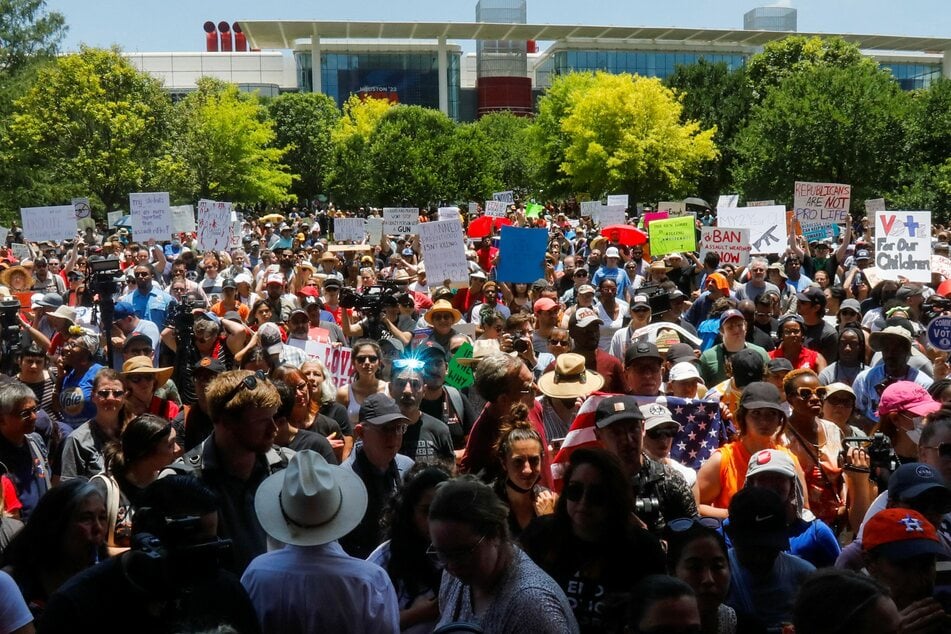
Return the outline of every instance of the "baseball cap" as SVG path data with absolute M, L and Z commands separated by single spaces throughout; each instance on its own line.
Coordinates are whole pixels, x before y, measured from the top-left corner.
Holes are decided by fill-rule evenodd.
M 284 285 L 284 278 L 282 274 L 278 273 L 272 273 L 267 276 L 266 280 L 266 284 L 275 284 Z
M 735 542 L 741 541 L 745 545 L 786 550 L 789 545 L 787 530 L 785 505 L 777 493 L 770 489 L 759 487 L 742 488 L 735 494 L 729 504 L 729 523 L 726 529 L 731 539 Z
M 669 376 L 669 381 L 681 381 L 695 379 L 703 383 L 702 378 L 697 368 L 695 363 L 686 361 L 677 363 L 670 369 Z
M 745 318 L 742 312 L 736 309 L 729 309 L 722 313 L 719 320 L 719 324 L 721 327 L 730 319 L 735 318 L 739 318 L 745 320 Z
M 855 299 L 850 298 L 845 300 L 840 303 L 839 312 L 841 312 L 844 310 L 849 310 L 853 311 L 858 314 L 861 314 L 861 307 L 859 302 Z
M 771 359 L 767 365 L 767 371 L 770 373 L 780 372 L 782 371 L 789 372 L 793 370 L 792 363 L 784 357 L 773 359 Z
M 796 468 L 789 454 L 777 449 L 764 449 L 753 454 L 750 459 L 748 465 L 748 470 L 746 476 L 748 484 L 750 477 L 763 473 L 778 473 L 792 478 L 797 477 Z
M 602 429 L 616 422 L 624 420 L 634 421 L 643 423 L 645 418 L 635 397 L 623 395 L 613 396 L 602 399 L 596 408 L 595 421 L 597 428 Z
M 575 311 L 570 321 L 574 321 L 576 326 L 580 328 L 585 328 L 590 325 L 596 323 L 603 325 L 603 322 L 594 309 L 587 307 L 582 307 Z
M 55 309 L 63 305 L 63 296 L 57 293 L 46 293 L 35 299 L 32 303 L 36 306 Z
M 650 310 L 650 305 L 647 296 L 643 295 L 636 295 L 633 300 L 630 306 L 631 310 L 637 310 L 643 308 Z
M 732 355 L 730 361 L 733 372 L 733 379 L 737 386 L 741 387 L 758 381 L 762 381 L 766 363 L 759 352 L 751 348 L 745 348 Z
M 134 306 L 129 302 L 121 301 L 114 304 L 113 315 L 114 319 L 123 319 L 135 315 Z
M 671 346 L 668 350 L 665 359 L 673 364 L 679 364 L 682 362 L 689 362 L 694 365 L 700 362 L 696 355 L 693 348 L 689 344 L 683 343 L 678 343 Z
M 594 294 L 595 290 L 593 286 L 585 284 L 578 287 L 577 292 L 578 295 L 587 294 Z
M 541 312 L 548 311 L 553 309 L 558 308 L 559 304 L 553 300 L 547 297 L 545 298 L 541 298 L 536 301 L 533 306 L 534 312 Z
M 474 271 L 469 274 L 469 278 L 471 279 L 475 279 L 486 280 L 487 278 L 485 273 L 481 271 Z
M 207 371 L 217 375 L 227 370 L 222 362 L 216 358 L 212 357 L 203 357 L 191 367 L 194 372 Z
M 605 258 L 620 258 L 619 250 L 615 247 L 609 247 L 605 252 Z
M 149 348 L 153 348 L 154 345 L 151 339 L 146 335 L 142 333 L 135 333 L 124 340 L 122 347 L 123 351 L 129 350 L 137 344 L 147 345 Z
M 643 415 L 645 420 L 644 425 L 645 430 L 649 431 L 660 426 L 667 424 L 672 424 L 677 426 L 678 430 L 682 428 L 681 424 L 676 421 L 668 408 L 658 403 L 652 403 L 639 406 Z
M 951 491 L 946 486 L 941 474 L 933 466 L 923 463 L 909 463 L 900 466 L 891 476 L 888 481 L 888 499 L 906 502 L 928 492 L 936 492 L 947 508 L 951 504 Z
M 817 304 L 824 307 L 826 303 L 826 298 L 822 290 L 818 287 L 814 286 L 810 286 L 801 292 L 797 293 L 798 301 Z
M 858 249 L 855 254 L 855 261 L 862 260 L 870 260 L 870 252 L 866 249 Z
M 240 273 L 235 276 L 234 280 L 236 284 L 242 283 L 246 283 L 250 285 L 253 281 L 250 275 L 246 273 Z
M 544 290 L 550 288 L 551 284 L 545 278 L 540 278 L 532 283 L 532 288 L 538 290 Z
M 359 410 L 359 422 L 366 423 L 377 426 L 381 426 L 396 421 L 401 421 L 408 422 L 408 418 L 402 414 L 399 407 L 393 398 L 381 393 L 376 393 L 366 398 L 361 406 Z
M 436 341 L 431 340 L 427 340 L 420 344 L 417 350 L 417 356 L 421 359 L 427 355 L 432 357 L 445 359 L 446 355 L 446 351 L 444 347 Z
M 705 286 L 712 282 L 717 289 L 725 293 L 728 293 L 730 289 L 729 282 L 723 274 L 719 273 L 712 273 L 706 277 Z
M 785 416 L 785 411 L 781 404 L 781 397 L 778 388 L 772 384 L 766 382 L 758 381 L 749 384 L 744 389 L 741 395 L 739 405 L 747 410 L 754 409 L 773 409 L 782 412 Z
M 663 359 L 656 345 L 652 343 L 643 341 L 630 344 L 625 352 L 625 356 L 624 363 L 625 367 L 629 365 L 634 361 L 639 359 L 650 358 L 662 361 Z
M 835 382 L 828 385 L 826 394 L 827 398 L 837 393 L 843 392 L 848 394 L 855 398 L 855 393 L 852 388 L 848 385 L 842 382 Z
M 407 256 L 407 257 L 415 255 L 414 254 L 414 252 L 412 248 L 405 248 L 401 251 L 402 256 Z
M 225 278 L 222 283 L 222 289 L 228 289 L 226 288 L 236 289 L 237 284 L 235 278 Z
M 905 300 L 923 293 L 923 289 L 921 286 L 905 284 L 901 286 L 896 293 L 896 298 L 900 300 Z
M 341 288 L 342 285 L 339 279 L 335 277 L 328 277 L 322 284 L 323 289 Z
M 281 334 L 277 325 L 270 322 L 267 322 L 259 326 L 257 333 L 262 346 L 268 354 L 280 354 L 283 344 Z
M 887 508 L 875 514 L 864 524 L 862 543 L 863 551 L 880 555 L 890 560 L 903 560 L 922 555 L 940 555 L 943 549 L 934 526 L 918 512 L 911 509 L 901 508 Z
M 925 388 L 912 381 L 899 381 L 887 386 L 881 396 L 878 409 L 878 416 L 895 412 L 904 411 L 910 412 L 916 416 L 926 416 L 940 409 L 942 405 L 934 399 Z

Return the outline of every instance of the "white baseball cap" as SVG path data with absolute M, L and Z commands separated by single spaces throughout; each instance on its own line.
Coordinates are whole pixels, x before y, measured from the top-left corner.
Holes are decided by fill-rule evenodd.
M 605 253 L 605 258 L 620 258 L 620 253 L 616 247 L 609 247 Z
M 703 381 L 695 364 L 691 362 L 679 362 L 670 369 L 669 376 L 669 381 L 679 381 L 693 379 L 698 379 L 703 385 Z

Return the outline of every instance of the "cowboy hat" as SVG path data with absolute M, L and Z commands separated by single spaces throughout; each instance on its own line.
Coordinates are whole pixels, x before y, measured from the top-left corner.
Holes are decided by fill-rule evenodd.
M 19 266 L 14 266 L 0 273 L 0 283 L 8 287 L 14 291 L 21 291 L 28 290 L 32 284 L 32 275 L 25 266 L 17 265 Z M 21 286 L 16 287 L 11 283 L 14 276 L 21 275 L 25 277 L 25 283 Z
M 477 339 L 473 344 L 473 351 L 471 357 L 456 359 L 457 363 L 465 367 L 476 367 L 482 359 L 493 354 L 502 354 L 498 340 L 492 339 Z M 508 353 L 514 357 L 518 353 Z
M 453 316 L 453 323 L 458 322 L 462 316 L 461 312 L 452 306 L 448 300 L 437 300 L 431 309 L 426 313 L 424 318 L 427 323 L 433 326 L 433 316 L 438 313 L 450 312 Z
M 255 495 L 255 512 L 265 532 L 279 542 L 297 546 L 314 546 L 329 543 L 350 533 L 361 521 L 366 511 L 368 498 L 365 485 L 353 471 L 346 468 L 331 465 L 319 454 L 311 450 L 302 450 L 291 458 L 286 468 L 270 476 L 260 484 Z
M 157 386 L 163 386 L 171 377 L 175 368 L 170 367 L 162 368 L 157 368 L 153 367 L 151 358 L 146 356 L 136 356 L 124 361 L 122 368 L 122 374 L 126 376 L 146 374 L 154 375 Z
M 554 369 L 542 375 L 538 382 L 538 386 L 542 393 L 551 398 L 574 398 L 586 396 L 602 388 L 604 384 L 604 378 L 599 374 L 585 369 L 585 360 L 583 356 L 572 353 L 564 353 L 557 357 Z

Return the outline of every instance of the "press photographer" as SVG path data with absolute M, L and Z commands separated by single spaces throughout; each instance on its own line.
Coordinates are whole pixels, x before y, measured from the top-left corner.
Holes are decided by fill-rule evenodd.
M 399 287 L 391 282 L 385 281 L 378 285 L 364 288 L 360 294 L 348 287 L 342 288 L 340 294 L 341 324 L 344 334 L 352 340 L 360 338 L 368 338 L 376 340 L 393 339 L 400 341 L 403 346 L 409 345 L 413 334 L 401 331 L 396 325 L 399 319 L 399 310 L 397 296 Z M 353 309 L 360 312 L 361 318 L 354 325 L 350 313 Z

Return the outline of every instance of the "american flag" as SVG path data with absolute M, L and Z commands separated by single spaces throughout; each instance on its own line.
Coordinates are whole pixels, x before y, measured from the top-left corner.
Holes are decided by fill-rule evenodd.
M 728 430 L 721 420 L 718 402 L 662 396 L 658 397 L 635 397 L 641 405 L 655 403 L 666 406 L 683 428 L 674 439 L 670 457 L 693 469 L 699 469 L 715 450 L 728 441 Z M 601 446 L 594 433 L 595 413 L 601 399 L 615 395 L 596 391 L 585 400 L 571 426 L 562 446 L 554 458 L 552 465 L 552 474 L 556 489 L 560 490 L 560 482 L 570 455 L 576 448 Z

